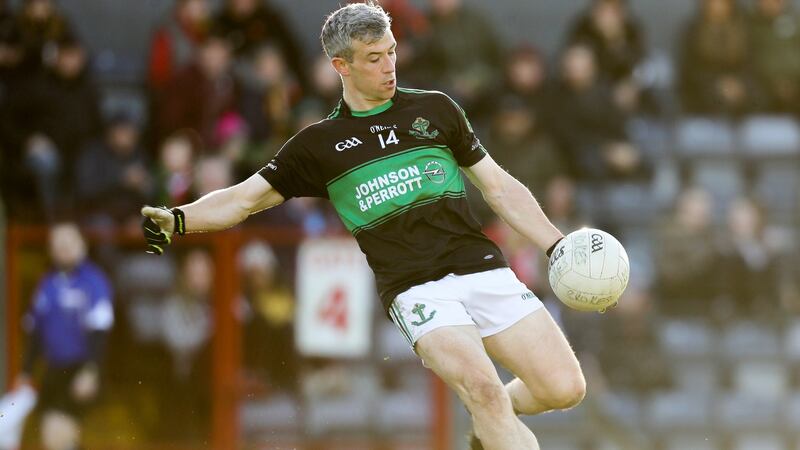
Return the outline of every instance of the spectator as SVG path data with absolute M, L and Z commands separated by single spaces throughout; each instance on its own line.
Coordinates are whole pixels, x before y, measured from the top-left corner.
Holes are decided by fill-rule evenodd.
M 197 161 L 194 185 L 194 189 L 195 193 L 198 198 L 215 190 L 222 189 L 233 184 L 233 175 L 231 162 L 225 158 L 218 155 L 213 157 L 206 157 Z
M 778 312 L 780 278 L 779 273 L 779 262 L 782 250 L 790 245 L 774 228 L 768 226 L 765 213 L 755 201 L 747 198 L 740 198 L 733 203 L 728 213 L 728 228 L 723 248 L 724 264 L 723 286 L 725 293 L 734 303 L 735 310 L 745 317 L 770 317 Z
M 629 180 L 645 179 L 651 175 L 639 149 L 628 141 L 625 126 L 625 116 L 614 103 L 610 87 L 597 74 L 594 56 L 591 49 L 582 44 L 574 44 L 565 50 L 562 57 L 562 72 L 554 90 L 551 105 L 553 129 L 556 137 L 566 152 L 572 174 L 580 181 L 605 183 L 622 179 Z
M 174 375 L 179 379 L 184 381 L 194 370 L 194 359 L 210 337 L 212 325 L 210 308 L 214 273 L 213 261 L 207 252 L 200 250 L 193 250 L 185 257 L 179 287 L 164 303 L 162 311 L 162 334 L 173 358 Z
M 645 54 L 645 44 L 643 34 L 640 26 L 630 15 L 626 0 L 591 0 L 591 4 L 587 12 L 577 19 L 568 33 L 568 42 L 572 43 L 577 42 L 584 43 L 590 47 L 596 56 L 599 76 L 615 84 L 621 81 L 630 79 L 636 66 L 641 62 Z
M 693 187 L 685 190 L 679 194 L 673 214 L 658 231 L 656 242 L 656 278 L 657 288 L 662 300 L 662 311 L 669 314 L 678 314 L 695 313 L 706 314 L 712 310 L 712 302 L 716 300 L 720 292 L 719 288 L 721 256 L 718 235 L 712 226 L 711 195 L 701 188 Z
M 213 329 L 213 321 L 211 311 L 211 299 L 214 282 L 214 262 L 207 251 L 196 249 L 189 252 L 183 261 L 179 285 L 176 290 L 164 302 L 161 314 L 161 333 L 173 364 L 172 377 L 167 382 L 170 388 L 163 400 L 165 437 L 179 439 L 207 434 L 204 430 L 207 426 L 203 424 L 209 411 L 207 381 L 204 376 L 210 370 L 203 366 L 207 360 L 207 345 Z
M 148 82 L 156 95 L 160 96 L 173 77 L 193 61 L 198 50 L 206 35 L 210 20 L 210 12 L 207 0 L 178 0 L 171 16 L 155 32 L 150 48 L 148 71 Z
M 303 54 L 293 35 L 292 30 L 280 13 L 265 0 L 226 0 L 222 9 L 214 19 L 215 31 L 231 42 L 234 55 L 238 58 L 245 58 L 250 57 L 260 48 L 266 44 L 276 47 L 284 55 L 295 80 L 299 81 L 302 85 L 306 85 Z
M 56 57 L 58 42 L 63 40 L 73 35 L 72 26 L 64 15 L 59 12 L 53 0 L 24 0 L 17 20 L 21 34 L 25 55 L 25 67 L 27 72 L 32 75 L 40 69 L 52 65 Z
M 13 17 L 6 4 L 5 0 L 0 0 L 0 107 L 4 107 L 7 103 L 10 94 L 18 84 L 23 75 L 21 70 L 24 53 L 20 31 Z
M 17 193 L 15 187 L 23 190 L 27 187 L 26 178 L 18 169 L 21 165 L 20 156 L 20 151 L 24 137 L 21 132 L 22 127 L 15 123 L 19 120 L 12 109 L 14 93 L 18 92 L 25 77 L 22 65 L 23 61 L 24 51 L 19 30 L 12 14 L 9 10 L 5 0 L 0 0 L 0 191 L 3 201 L 11 211 L 11 215 L 16 215 L 16 203 L 24 203 Z
M 311 77 L 312 81 L 313 95 L 324 105 L 324 109 L 329 113 L 334 110 L 342 95 L 341 81 L 339 76 L 331 65 L 329 60 L 325 55 L 321 55 L 314 60 Z
M 600 368 L 610 389 L 614 391 L 633 391 L 640 395 L 645 395 L 657 390 L 669 389 L 673 383 L 670 368 L 670 361 L 660 348 L 657 334 L 659 317 L 653 303 L 646 290 L 634 285 L 629 287 L 616 308 L 592 325 L 601 328 L 602 338 L 595 343 Z
M 45 450 L 75 449 L 79 446 L 80 421 L 97 395 L 100 383 L 100 369 L 105 351 L 104 343 L 114 320 L 111 288 L 105 274 L 86 257 L 86 245 L 76 225 L 69 223 L 60 223 L 52 227 L 49 237 L 50 253 L 55 269 L 43 278 L 35 293 L 30 310 L 25 319 L 25 324 L 30 339 L 23 370 L 17 381 L 18 385 L 30 383 L 35 363 L 40 358 L 44 360 L 46 368 L 40 383 L 39 408 L 42 412 L 41 437 Z
M 56 208 L 70 208 L 74 177 L 73 171 L 78 152 L 89 139 L 99 134 L 102 128 L 102 121 L 99 106 L 99 95 L 88 74 L 86 52 L 83 46 L 71 36 L 59 42 L 54 66 L 22 86 L 11 107 L 18 120 L 24 127 L 23 133 L 27 138 L 24 144 L 24 159 L 27 169 L 35 176 L 46 217 L 52 218 L 56 213 Z
M 548 133 L 543 128 L 538 111 L 531 109 L 524 99 L 510 95 L 498 101 L 499 110 L 494 114 L 488 142 L 494 159 L 521 182 L 526 185 L 537 198 L 543 194 L 546 186 L 553 177 L 567 173 L 566 162 L 562 159 L 563 154 Z
M 161 146 L 159 167 L 157 171 L 156 197 L 159 204 L 173 204 L 170 202 L 187 202 L 192 198 L 193 178 L 192 174 L 195 161 L 200 151 L 200 144 L 196 134 L 187 130 L 183 130 L 170 135 Z
M 232 58 L 230 44 L 221 36 L 209 36 L 202 45 L 195 61 L 183 70 L 172 80 L 165 94 L 158 124 L 159 136 L 164 136 L 183 128 L 193 129 L 200 134 L 204 145 L 212 145 L 216 123 L 223 114 L 235 109 L 236 84 L 231 70 Z
M 138 223 L 138 206 L 152 197 L 153 181 L 149 174 L 144 152 L 139 143 L 139 127 L 132 118 L 120 113 L 110 120 L 104 138 L 90 143 L 84 149 L 78 161 L 76 172 L 77 193 L 82 217 L 90 224 L 115 224 L 120 225 L 133 219 Z
M 284 390 L 296 394 L 299 375 L 299 364 L 294 342 L 294 319 L 295 299 L 290 289 L 278 272 L 277 259 L 271 248 L 265 243 L 254 241 L 244 246 L 239 255 L 239 264 L 242 271 L 243 285 L 243 294 L 246 300 L 244 318 L 245 324 L 244 328 L 246 348 L 244 357 L 248 368 L 255 372 L 267 390 Z M 263 342 L 271 342 L 269 347 L 263 346 Z
M 421 38 L 419 60 L 415 62 L 415 67 L 423 68 L 425 74 L 418 74 L 430 84 L 434 80 L 435 87 L 448 87 L 458 103 L 462 105 L 465 110 L 477 112 L 474 106 L 489 90 L 497 87 L 500 81 L 497 68 L 501 67 L 503 59 L 503 49 L 492 25 L 483 15 L 463 5 L 462 0 L 430 0 L 429 31 L 427 35 Z
M 697 14 L 690 22 L 683 34 L 681 47 L 679 91 L 684 108 L 687 112 L 695 114 L 721 114 L 740 115 L 754 110 L 758 104 L 756 87 L 748 70 L 751 59 L 747 29 L 747 25 L 734 0 L 700 0 Z
M 278 48 L 267 45 L 259 49 L 254 53 L 249 62 L 241 67 L 240 76 L 243 93 L 239 97 L 239 109 L 242 113 L 247 123 L 251 139 L 260 142 L 267 140 L 274 134 L 283 142 L 290 137 L 291 127 L 291 112 L 294 105 L 299 99 L 301 92 L 300 86 L 288 71 L 285 59 Z
M 544 57 L 536 47 L 524 45 L 513 50 L 509 55 L 504 66 L 505 84 L 504 92 L 509 95 L 513 95 L 523 100 L 536 116 L 540 126 L 548 129 L 549 125 L 548 110 L 546 103 L 549 99 L 548 94 L 549 87 L 547 83 L 547 68 L 545 64 Z M 488 107 L 495 107 L 496 93 L 485 101 Z
M 752 41 L 752 60 L 754 71 L 767 96 L 767 108 L 770 113 L 800 113 L 800 19 L 787 0 L 757 0 L 755 10 L 749 19 L 749 28 Z

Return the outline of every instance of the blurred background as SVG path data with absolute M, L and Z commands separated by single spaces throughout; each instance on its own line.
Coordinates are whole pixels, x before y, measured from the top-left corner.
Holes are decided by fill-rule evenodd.
M 296 131 L 327 116 L 340 96 L 340 81 L 321 53 L 318 37 L 325 15 L 341 3 L 331 0 L 144 0 L 136 2 L 85 0 L 0 0 L 0 245 L 3 249 L 0 380 L 12 393 L 31 383 L 39 388 L 39 405 L 24 424 L 0 409 L 0 427 L 24 435 L 22 448 L 72 449 L 79 428 L 83 449 L 464 449 L 468 414 L 420 363 L 379 308 L 369 273 L 330 205 L 313 199 L 296 199 L 225 233 L 182 237 L 160 258 L 145 254 L 138 211 L 142 204 L 178 205 L 253 175 Z M 492 157 L 530 188 L 549 216 L 564 232 L 586 225 L 603 228 L 623 241 L 631 260 L 632 280 L 618 308 L 602 316 L 566 310 L 549 292 L 542 254 L 497 220 L 478 195 L 472 195 L 474 213 L 503 248 L 517 275 L 541 297 L 565 330 L 586 371 L 590 392 L 580 408 L 526 419 L 546 450 L 769 450 L 800 449 L 800 124 L 800 2 L 789 0 L 492 0 L 381 0 L 393 18 L 400 86 L 443 90 L 463 106 Z

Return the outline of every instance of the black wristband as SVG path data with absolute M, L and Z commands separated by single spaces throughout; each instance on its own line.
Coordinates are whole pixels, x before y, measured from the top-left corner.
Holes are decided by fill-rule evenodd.
M 549 258 L 552 254 L 556 247 L 564 238 L 565 237 L 561 237 L 553 244 L 552 244 L 546 252 L 546 256 Z
M 172 211 L 174 218 L 174 233 L 177 233 L 179 235 L 185 235 L 185 216 L 184 212 L 180 209 L 175 207 L 170 210 Z

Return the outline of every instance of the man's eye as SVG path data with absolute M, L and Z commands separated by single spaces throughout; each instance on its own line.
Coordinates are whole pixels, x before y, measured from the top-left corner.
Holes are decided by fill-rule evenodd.
M 377 58 L 373 59 L 371 59 L 370 62 L 375 63 L 379 61 L 379 59 Z

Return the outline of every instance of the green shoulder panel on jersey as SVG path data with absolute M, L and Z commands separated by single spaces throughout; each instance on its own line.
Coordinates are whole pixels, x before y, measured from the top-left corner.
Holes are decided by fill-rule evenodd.
M 457 163 L 450 150 L 445 146 L 424 146 L 410 149 L 370 161 L 354 168 L 327 183 L 329 197 L 348 230 L 355 235 L 362 230 L 375 227 L 411 209 L 446 198 L 456 198 L 465 197 L 464 185 Z

